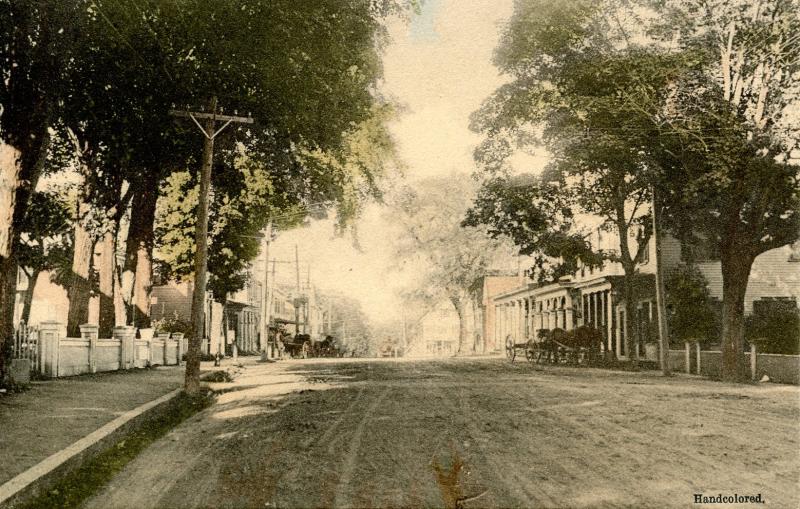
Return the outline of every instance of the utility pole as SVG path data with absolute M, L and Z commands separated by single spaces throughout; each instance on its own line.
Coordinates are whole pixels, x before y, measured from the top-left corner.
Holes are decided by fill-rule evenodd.
M 333 335 L 332 326 L 332 299 L 331 301 L 329 297 L 328 302 L 328 334 L 332 336 Z
M 199 392 L 200 352 L 205 329 L 205 302 L 207 278 L 208 240 L 208 206 L 213 156 L 214 138 L 232 122 L 249 124 L 253 122 L 252 117 L 242 117 L 221 115 L 217 113 L 217 99 L 215 95 L 209 102 L 209 113 L 181 111 L 171 110 L 170 114 L 177 117 L 187 117 L 193 120 L 205 137 L 200 172 L 200 184 L 195 237 L 196 244 L 195 265 L 195 276 L 192 303 L 191 317 L 193 328 L 193 335 L 189 340 L 185 376 L 185 389 L 188 394 L 195 394 Z M 215 131 L 217 121 L 226 122 Z M 204 120 L 203 125 L 198 119 Z
M 261 339 L 261 345 L 262 349 L 261 356 L 261 361 L 266 361 L 269 357 L 269 330 L 271 309 L 269 295 L 269 250 L 272 233 L 272 221 L 270 220 L 267 225 L 265 237 L 264 252 L 264 285 L 262 297 L 262 316 Z
M 664 282 L 661 261 L 661 244 L 659 230 L 660 213 L 656 197 L 656 189 L 654 185 L 652 195 L 652 205 L 653 235 L 655 243 L 655 269 L 657 315 L 659 335 L 659 360 L 663 376 L 671 376 L 671 371 L 669 357 L 669 330 L 666 312 Z
M 406 356 L 407 350 L 406 322 L 405 311 L 403 310 L 401 311 L 402 321 L 402 340 L 403 356 Z
M 299 323 L 300 317 L 300 312 L 297 305 L 302 305 L 301 295 L 300 280 L 299 253 L 298 249 L 298 245 L 296 243 L 295 248 L 295 254 L 296 276 L 296 291 L 297 295 L 295 309 L 295 335 L 299 334 L 300 327 Z

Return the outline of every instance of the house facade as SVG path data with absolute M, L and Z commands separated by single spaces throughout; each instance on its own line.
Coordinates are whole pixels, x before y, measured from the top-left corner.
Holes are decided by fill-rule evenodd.
M 151 291 L 150 317 L 154 322 L 170 320 L 179 320 L 186 323 L 191 323 L 191 307 L 194 285 L 192 281 L 185 281 L 181 282 L 171 281 L 163 285 L 154 286 Z M 212 298 L 211 293 L 207 292 L 205 300 L 205 319 L 203 341 L 201 345 L 201 352 L 208 355 L 225 354 L 226 347 L 223 328 L 223 306 Z
M 603 335 L 603 351 L 623 360 L 629 357 L 627 338 L 630 333 L 635 336 L 639 356 L 646 359 L 657 360 L 657 310 L 655 296 L 655 240 L 650 239 L 643 262 L 636 277 L 635 330 L 629 331 L 626 325 L 626 308 L 623 296 L 624 271 L 619 263 L 606 262 L 602 267 L 593 269 L 582 267 L 574 274 L 549 284 L 525 284 L 495 296 L 493 301 L 497 318 L 495 325 L 495 337 L 503 339 L 500 348 L 508 337 L 517 344 L 536 337 L 540 329 L 550 330 L 560 328 L 567 330 L 586 325 L 598 329 Z M 754 263 L 746 295 L 745 312 L 752 313 L 753 303 L 761 299 L 788 299 L 800 302 L 800 266 L 790 245 L 761 254 Z M 707 280 L 711 298 L 722 299 L 722 281 L 720 261 L 702 260 L 694 263 Z M 667 236 L 661 239 L 661 261 L 666 276 L 683 261 L 681 244 L 677 239 Z M 617 235 L 599 230 L 590 238 L 594 249 L 613 249 L 618 243 Z M 632 251 L 636 249 L 635 238 L 629 240 Z
M 479 353 L 495 352 L 501 349 L 503 344 L 502 338 L 497 336 L 497 322 L 496 308 L 494 304 L 494 297 L 516 288 L 522 285 L 520 275 L 514 275 L 487 275 L 481 278 L 477 294 L 473 297 L 474 319 L 475 351 Z
M 446 357 L 456 354 L 458 350 L 459 334 L 459 317 L 450 301 L 441 301 L 421 317 L 418 326 L 418 332 L 416 340 L 411 344 L 407 355 L 411 357 Z

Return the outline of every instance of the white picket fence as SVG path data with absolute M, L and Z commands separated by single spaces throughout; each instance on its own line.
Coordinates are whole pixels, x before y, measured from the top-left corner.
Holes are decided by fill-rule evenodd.
M 12 359 L 21 359 L 30 361 L 31 373 L 39 373 L 41 365 L 41 360 L 39 344 L 39 331 L 37 326 L 30 326 L 24 322 L 20 322 L 20 324 L 15 328 L 14 333 L 12 349 Z
M 112 338 L 98 338 L 98 325 L 88 324 L 81 326 L 81 338 L 66 338 L 64 325 L 55 322 L 43 322 L 34 328 L 22 324 L 14 331 L 13 358 L 30 361 L 30 374 L 48 377 L 58 377 L 144 367 L 158 365 L 179 365 L 187 348 L 187 343 L 182 334 L 161 334 L 153 338 L 151 329 L 149 337 L 137 338 L 137 330 L 131 326 L 114 327 Z

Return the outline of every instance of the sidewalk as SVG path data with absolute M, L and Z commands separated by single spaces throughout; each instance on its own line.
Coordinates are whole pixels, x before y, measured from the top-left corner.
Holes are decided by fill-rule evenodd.
M 0 464 L 0 485 L 55 453 L 67 447 L 122 414 L 180 387 L 183 381 L 184 369 L 179 366 L 94 374 L 43 381 L 33 381 L 27 391 L 0 397 L 0 457 L 5 458 Z
M 5 460 L 0 463 L 0 485 L 54 454 L 68 447 L 123 414 L 182 387 L 184 380 L 184 366 L 165 366 L 152 369 L 140 369 L 76 376 L 44 381 L 33 381 L 25 392 L 0 396 L 0 456 Z M 212 362 L 201 362 L 201 374 L 232 367 L 232 360 L 223 358 L 222 367 L 214 367 Z M 241 358 L 244 363 L 255 362 L 255 359 Z

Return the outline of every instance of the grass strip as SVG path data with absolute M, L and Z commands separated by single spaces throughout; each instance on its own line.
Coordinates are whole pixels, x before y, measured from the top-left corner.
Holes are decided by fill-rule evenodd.
M 24 509 L 77 508 L 85 501 L 104 487 L 111 479 L 148 446 L 166 434 L 181 422 L 210 405 L 214 396 L 208 392 L 197 396 L 191 396 L 181 393 L 168 403 L 167 407 L 151 418 L 147 418 L 119 440 L 68 474 L 45 492 L 19 506 Z

